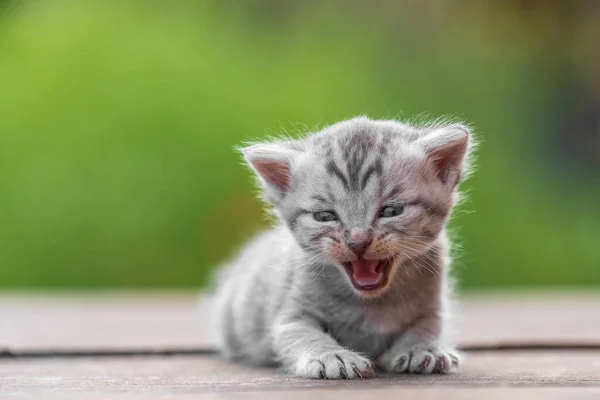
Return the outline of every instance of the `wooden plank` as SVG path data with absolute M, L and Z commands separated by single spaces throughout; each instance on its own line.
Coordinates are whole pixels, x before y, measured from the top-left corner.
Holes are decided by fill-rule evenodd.
M 201 393 L 179 393 L 175 395 L 166 393 L 154 394 L 144 393 L 140 394 L 130 391 L 111 394 L 101 393 L 97 395 L 93 394 L 77 392 L 42 392 L 39 397 L 26 395 L 9 395 L 2 399 L 23 399 L 31 398 L 49 400 L 58 399 L 62 400 L 103 399 L 133 399 L 138 398 L 146 400 L 177 400 L 181 399 L 214 400 L 277 400 L 285 398 L 287 400 L 331 400 L 362 400 L 377 396 L 377 400 L 398 400 L 400 396 L 411 399 L 415 398 L 437 400 L 534 400 L 538 399 L 551 400 L 597 400 L 600 395 L 600 389 L 594 388 L 451 388 L 426 388 L 409 388 L 383 389 L 375 391 L 351 390 L 306 390 L 257 392 Z
M 591 343 L 600 344 L 600 290 L 588 292 L 508 292 L 471 294 L 462 298 L 456 313 L 457 338 L 460 343 L 466 345 L 482 344 L 489 345 L 504 343 L 550 342 L 559 343 Z
M 25 396 L 37 398 L 51 394 L 67 394 L 75 398 L 91 393 L 106 398 L 135 394 L 143 398 L 169 395 L 178 396 L 214 393 L 231 394 L 242 392 L 260 392 L 244 396 L 250 398 L 267 395 L 273 398 L 301 398 L 288 392 L 314 390 L 313 394 L 335 394 L 338 399 L 347 395 L 354 399 L 360 394 L 389 398 L 405 394 L 426 393 L 445 398 L 459 398 L 457 392 L 466 395 L 465 388 L 520 388 L 531 394 L 541 387 L 571 387 L 590 390 L 560 391 L 568 396 L 597 394 L 600 389 L 600 351 L 590 352 L 535 352 L 477 353 L 469 356 L 461 372 L 453 375 L 382 375 L 377 378 L 363 381 L 336 381 L 308 380 L 291 377 L 270 369 L 250 368 L 229 363 L 213 356 L 202 357 L 90 359 L 57 359 L 6 361 L 0 362 L 0 396 L 3 400 L 9 396 Z M 553 397 L 548 398 L 578 398 L 574 397 Z M 547 391 L 537 393 L 553 393 Z
M 189 294 L 116 294 L 109 293 L 92 295 L 8 295 L 0 296 L 0 346 L 14 350 L 47 348 L 66 349 L 106 348 L 115 349 L 179 347 L 210 347 L 212 343 L 206 321 L 207 317 L 201 311 L 199 295 Z
M 457 374 L 445 376 L 381 375 L 375 379 L 362 381 L 327 381 L 298 379 L 270 369 L 258 369 L 229 363 L 215 356 L 89 358 L 0 359 L 0 396 L 2 400 L 13 398 L 78 399 L 89 397 L 158 399 L 163 398 L 241 399 L 284 398 L 291 400 L 303 398 L 352 399 L 376 396 L 380 399 L 414 396 L 449 399 L 522 399 L 537 398 L 560 399 L 600 399 L 600 350 L 572 351 L 524 351 L 468 353 L 462 371 Z M 206 322 L 210 304 L 199 307 L 198 295 L 190 294 L 108 294 L 91 296 L 72 295 L 52 296 L 8 295 L 0 296 L 0 345 L 15 350 L 48 349 L 79 350 L 92 349 L 120 350 L 211 347 L 211 341 Z M 559 294 L 529 296 L 524 294 L 500 294 L 496 295 L 470 295 L 463 299 L 458 321 L 458 336 L 463 345 L 479 345 L 552 341 L 558 343 L 600 343 L 600 296 L 592 294 L 581 295 Z
M 66 349 L 131 349 L 177 347 L 210 347 L 212 342 L 207 322 L 210 303 L 205 302 L 201 308 L 197 294 L 117 294 L 98 295 L 64 295 L 56 296 L 6 295 L 0 296 L 0 346 L 16 350 L 45 348 Z M 456 320 L 458 342 L 463 345 L 492 345 L 504 343 L 547 342 L 570 343 L 600 343 L 600 295 L 591 293 L 580 295 L 555 293 L 530 295 L 518 294 L 479 295 L 466 296 L 461 300 Z

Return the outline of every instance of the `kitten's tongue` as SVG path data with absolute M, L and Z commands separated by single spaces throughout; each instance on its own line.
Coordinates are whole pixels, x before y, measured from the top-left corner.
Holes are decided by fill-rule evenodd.
M 379 264 L 380 260 L 367 260 L 360 258 L 356 260 L 351 262 L 353 269 L 353 277 L 356 283 L 362 286 L 366 286 L 378 284 L 381 280 L 383 276 L 383 271 L 378 271 L 377 268 Z

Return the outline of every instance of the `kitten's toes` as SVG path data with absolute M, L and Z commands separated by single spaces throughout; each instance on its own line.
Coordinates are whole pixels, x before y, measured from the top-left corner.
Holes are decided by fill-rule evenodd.
M 436 359 L 432 352 L 425 350 L 418 349 L 412 352 L 411 359 L 408 367 L 408 371 L 412 373 L 431 374 L 435 367 L 436 363 Z
M 406 351 L 398 354 L 392 359 L 391 366 L 391 371 L 398 373 L 404 373 L 404 372 L 425 374 L 438 373 L 445 374 L 455 372 L 458 368 L 460 364 L 460 357 L 457 352 L 451 349 L 443 349 L 436 346 L 425 347 L 421 346 L 417 346 Z
M 443 374 L 455 372 L 457 371 L 460 365 L 461 361 L 461 357 L 457 352 L 452 349 L 441 349 L 435 348 L 431 350 L 436 360 L 435 366 L 432 372 L 435 373 L 441 373 Z
M 360 379 L 374 377 L 375 372 L 371 363 L 368 359 L 358 354 L 348 350 L 342 350 L 340 351 L 334 351 L 326 352 L 316 357 L 310 358 L 299 362 L 296 369 L 296 374 L 302 377 L 316 379 Z

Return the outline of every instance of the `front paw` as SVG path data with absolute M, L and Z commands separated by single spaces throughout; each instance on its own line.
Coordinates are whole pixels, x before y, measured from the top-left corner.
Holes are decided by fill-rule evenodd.
M 389 372 L 404 373 L 412 373 L 429 374 L 436 373 L 445 374 L 457 371 L 460 365 L 461 360 L 459 355 L 455 350 L 447 348 L 443 348 L 436 345 L 418 345 L 399 351 L 396 355 L 391 358 L 391 362 L 385 367 Z
M 319 379 L 357 379 L 370 378 L 375 376 L 374 369 L 370 360 L 357 353 L 347 350 L 341 350 L 337 351 L 328 351 L 314 357 L 302 357 L 298 362 L 295 371 L 297 375 L 306 378 Z

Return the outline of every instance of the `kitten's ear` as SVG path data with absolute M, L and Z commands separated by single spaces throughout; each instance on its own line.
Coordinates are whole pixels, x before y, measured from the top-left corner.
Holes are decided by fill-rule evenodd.
M 464 176 L 466 172 L 466 161 L 471 143 L 471 132 L 466 126 L 459 124 L 454 124 L 447 126 L 438 128 L 415 141 L 419 146 L 424 149 L 428 157 L 435 167 L 438 175 L 442 182 L 456 186 Z
M 243 154 L 246 161 L 258 175 L 263 182 L 279 191 L 284 192 L 290 189 L 291 185 L 291 165 L 293 153 L 284 143 L 267 143 L 265 144 L 256 144 L 240 149 Z

